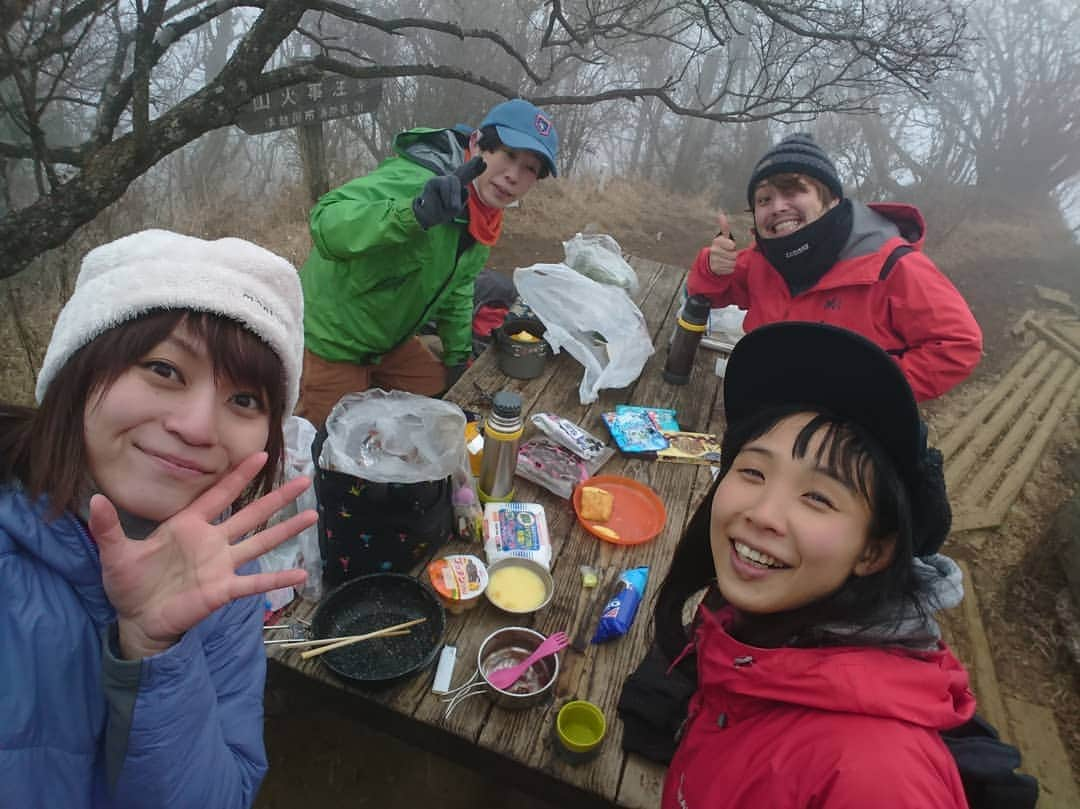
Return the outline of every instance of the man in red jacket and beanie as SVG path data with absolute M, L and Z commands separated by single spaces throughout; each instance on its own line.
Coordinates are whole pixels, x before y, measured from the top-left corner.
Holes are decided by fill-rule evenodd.
M 748 198 L 754 218 L 756 244 L 738 251 L 723 213 L 719 216 L 720 233 L 695 259 L 688 282 L 689 294 L 705 294 L 715 308 L 734 304 L 746 310 L 745 331 L 776 321 L 825 322 L 857 332 L 879 345 L 897 360 L 919 401 L 938 397 L 968 377 L 982 356 L 982 333 L 962 295 L 921 250 L 926 225 L 917 208 L 903 204 L 864 204 L 844 197 L 840 179 L 832 160 L 807 133 L 786 137 L 759 159 L 748 183 Z

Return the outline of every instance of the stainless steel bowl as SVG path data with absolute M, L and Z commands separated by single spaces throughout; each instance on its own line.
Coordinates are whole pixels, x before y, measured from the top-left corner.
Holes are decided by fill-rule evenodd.
M 552 694 L 559 671 L 559 663 L 557 654 L 539 660 L 512 686 L 507 690 L 498 689 L 487 678 L 487 673 L 503 667 L 510 661 L 512 665 L 521 662 L 544 641 L 545 636 L 535 630 L 524 627 L 505 627 L 494 631 L 482 642 L 477 655 L 478 670 L 487 687 L 489 696 L 496 705 L 513 710 L 526 708 L 544 701 Z

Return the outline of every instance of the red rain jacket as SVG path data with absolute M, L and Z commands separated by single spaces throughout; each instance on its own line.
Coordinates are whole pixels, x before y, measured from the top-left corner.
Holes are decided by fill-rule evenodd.
M 705 294 L 715 308 L 734 304 L 747 311 L 743 329 L 748 332 L 761 325 L 781 321 L 825 322 L 860 333 L 896 357 L 918 400 L 934 399 L 968 377 L 982 356 L 982 333 L 964 299 L 954 286 L 920 250 L 925 237 L 925 222 L 916 207 L 900 204 L 854 204 L 855 219 L 852 232 L 835 265 L 811 288 L 792 298 L 785 281 L 756 246 L 739 251 L 733 274 L 718 277 L 708 269 L 708 248 L 703 248 L 692 266 L 687 284 L 690 294 Z M 907 244 L 916 249 L 900 258 L 884 280 L 879 279 L 885 260 L 896 247 Z M 904 235 L 896 235 L 890 221 Z
M 665 778 L 662 809 L 813 809 L 963 809 L 967 804 L 957 766 L 938 732 L 965 723 L 976 708 L 966 671 L 946 647 L 922 653 L 892 647 L 756 648 L 738 642 L 725 632 L 731 609 L 713 613 L 702 608 L 695 639 L 699 680 L 681 742 Z

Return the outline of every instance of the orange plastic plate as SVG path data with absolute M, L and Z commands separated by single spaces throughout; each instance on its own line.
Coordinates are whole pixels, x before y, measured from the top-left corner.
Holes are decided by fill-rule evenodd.
M 656 492 L 644 483 L 625 477 L 610 475 L 599 475 L 584 481 L 575 488 L 572 499 L 577 518 L 585 529 L 602 540 L 621 545 L 632 545 L 644 543 L 656 537 L 663 528 L 666 521 L 666 508 Z M 581 515 L 581 486 L 591 486 L 606 490 L 614 496 L 613 511 L 611 518 L 603 523 L 586 520 Z M 618 533 L 618 539 L 608 537 L 595 530 L 596 525 L 608 528 Z

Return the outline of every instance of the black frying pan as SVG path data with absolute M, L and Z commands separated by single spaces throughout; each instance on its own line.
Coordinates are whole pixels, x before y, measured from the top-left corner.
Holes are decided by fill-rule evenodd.
M 410 576 L 392 573 L 375 573 L 350 580 L 329 593 L 318 606 L 312 618 L 311 633 L 314 639 L 362 634 L 422 617 L 428 618 L 425 622 L 412 626 L 408 635 L 367 640 L 321 655 L 321 659 L 337 675 L 347 680 L 368 685 L 387 685 L 419 672 L 431 664 L 439 650 L 445 631 L 445 613 L 442 605 L 430 590 Z

